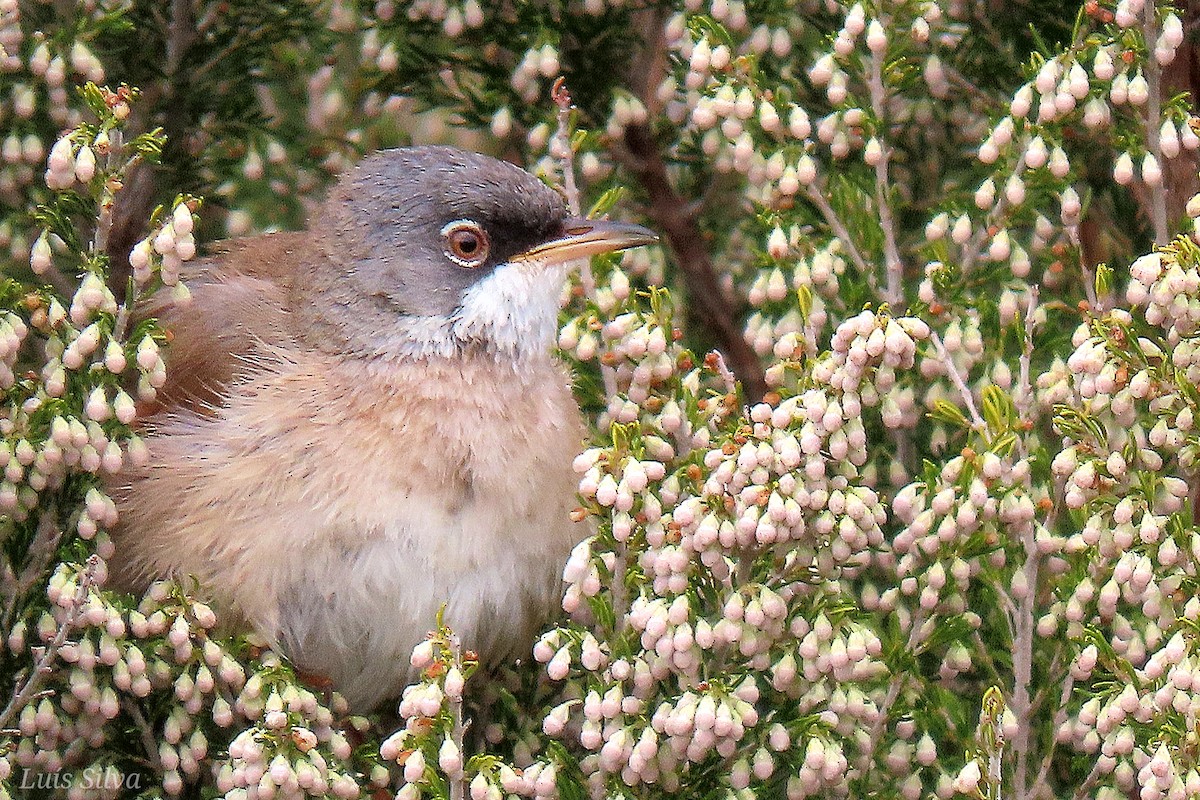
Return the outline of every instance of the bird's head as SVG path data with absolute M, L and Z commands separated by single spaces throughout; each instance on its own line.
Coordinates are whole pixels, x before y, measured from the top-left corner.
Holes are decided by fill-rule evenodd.
M 336 338 L 339 347 L 369 355 L 400 356 L 452 355 L 467 348 L 518 359 L 546 351 L 554 335 L 561 288 L 570 263 L 598 254 L 656 242 L 653 232 L 632 224 L 572 217 L 559 194 L 522 169 L 489 157 L 452 148 L 430 146 L 381 151 L 365 159 L 339 182 L 310 228 L 318 232 L 323 251 L 307 271 L 301 306 L 323 333 Z

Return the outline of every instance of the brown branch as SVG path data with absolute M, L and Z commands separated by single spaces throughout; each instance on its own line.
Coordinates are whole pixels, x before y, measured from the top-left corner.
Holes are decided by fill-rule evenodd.
M 679 195 L 669 177 L 665 158 L 649 123 L 637 123 L 626 128 L 622 141 L 613 143 L 613 155 L 637 179 L 648 199 L 648 213 L 665 238 L 683 277 L 691 312 L 716 341 L 727 362 L 742 383 L 746 399 L 752 403 L 763 397 L 767 390 L 763 365 L 743 335 L 738 309 L 723 289 L 711 255 L 705 247 L 694 204 Z M 631 23 L 641 42 L 629 60 L 628 85 L 646 109 L 651 121 L 662 112 L 663 102 L 657 97 L 657 90 L 670 65 L 664 35 L 667 8 L 651 4 L 634 11 Z
M 648 198 L 648 214 L 665 237 L 684 278 L 690 308 L 716 340 L 727 361 L 742 384 L 748 401 L 753 402 L 763 397 L 767 389 L 762 363 L 744 336 L 734 308 L 725 295 L 695 216 L 685 199 L 678 194 L 671 182 L 661 153 L 648 126 L 644 124 L 634 124 L 625 129 L 624 143 L 629 155 L 622 160 L 637 179 Z

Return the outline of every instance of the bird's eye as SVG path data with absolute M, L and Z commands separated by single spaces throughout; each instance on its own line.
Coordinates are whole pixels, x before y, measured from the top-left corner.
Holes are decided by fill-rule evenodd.
M 489 249 L 489 241 L 486 233 L 477 223 L 465 220 L 450 223 L 442 231 L 446 244 L 445 254 L 461 267 L 477 268 L 487 260 Z

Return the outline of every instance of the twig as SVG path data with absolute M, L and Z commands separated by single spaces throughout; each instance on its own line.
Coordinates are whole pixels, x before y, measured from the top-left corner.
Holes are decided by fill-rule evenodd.
M 764 370 L 758 356 L 746 341 L 733 306 L 727 299 L 697 221 L 686 202 L 676 191 L 668 175 L 665 161 L 649 127 L 644 124 L 634 124 L 625 129 L 624 143 L 626 152 L 617 151 L 619 160 L 635 175 L 649 199 L 649 213 L 665 236 L 683 275 L 691 302 L 691 310 L 716 340 L 743 385 L 748 401 L 755 402 L 767 392 Z
M 614 550 L 614 561 L 612 571 L 613 580 L 611 589 L 614 620 L 613 628 L 614 634 L 614 639 L 619 639 L 624 632 L 628 619 L 629 598 L 626 584 L 627 576 L 627 557 L 625 544 L 618 542 Z
M 943 62 L 942 69 L 949 81 L 958 85 L 965 90 L 984 107 L 993 110 L 1004 107 L 1003 103 L 993 94 L 988 93 L 952 66 Z
M 461 757 L 465 758 L 465 737 L 468 724 L 463 721 L 463 699 L 461 695 L 449 699 L 453 723 L 452 735 Z M 466 796 L 465 775 L 461 775 L 457 778 L 447 775 L 450 791 L 450 800 L 464 800 Z M 461 669 L 461 642 L 456 634 L 451 633 L 448 638 L 454 665 Z
M 1073 796 L 1073 800 L 1085 800 L 1089 795 L 1092 788 L 1100 778 L 1104 759 L 1098 758 L 1092 769 L 1077 790 Z
M 1161 88 L 1161 69 L 1152 50 L 1159 34 L 1157 19 L 1158 3 L 1149 2 L 1144 5 L 1142 30 L 1144 40 L 1149 51 L 1145 68 L 1145 77 L 1148 88 L 1148 99 L 1144 121 L 1148 150 L 1157 160 L 1161 169 L 1165 166 L 1160 144 Z M 1150 187 L 1150 213 L 1153 226 L 1156 246 L 1165 246 L 1169 240 L 1168 217 L 1165 181 L 1161 177 L 1157 183 Z
M 1104 310 L 1095 291 L 1095 275 L 1087 263 L 1083 250 L 1078 224 L 1066 226 L 1065 231 L 1072 246 L 1078 250 L 1080 254 L 1079 264 L 1086 298 L 1091 307 L 1099 312 Z
M 50 568 L 63 533 L 55 518 L 55 511 L 51 509 L 40 516 L 34 537 L 26 551 L 26 564 L 17 577 L 15 583 L 6 588 L 7 601 L 1 629 L 10 630 L 16 614 L 16 601 L 25 596 Z M 11 564 L 7 568 L 11 573 Z
M 106 251 L 113 223 L 113 212 L 116 195 L 120 189 L 112 190 L 106 185 L 102 192 L 100 202 L 100 211 L 94 236 L 92 248 L 93 252 L 98 253 Z M 106 166 L 105 171 L 110 177 L 114 171 L 123 148 L 123 139 L 122 132 L 118 129 L 113 129 L 110 134 L 109 149 L 105 157 Z
M 1059 706 L 1056 710 L 1052 725 L 1052 730 L 1047 751 L 1043 758 L 1036 778 L 1030 790 L 1031 796 L 1037 796 L 1039 787 L 1044 786 L 1050 769 L 1057 746 L 1057 739 L 1055 732 L 1067 719 L 1067 705 L 1072 693 L 1075 680 L 1068 670 L 1064 680 L 1060 694 Z M 1056 670 L 1052 669 L 1051 676 Z
M 1016 756 L 1016 766 L 1013 778 L 1015 800 L 1026 800 L 1028 789 L 1028 765 L 1030 741 L 1032 732 L 1031 707 L 1029 689 L 1032 676 L 1034 618 L 1039 568 L 1039 555 L 1036 543 L 1036 527 L 1033 521 L 1028 521 L 1022 534 L 1022 542 L 1026 557 L 1023 567 L 1025 586 L 1025 593 L 1021 600 L 1014 633 L 1013 650 L 1014 690 L 1011 704 L 1018 726 L 1013 745 Z
M 1036 325 L 1035 316 L 1038 307 L 1040 287 L 1035 283 L 1031 283 L 1028 296 L 1029 302 L 1024 322 L 1024 338 L 1022 353 L 1019 360 L 1018 393 L 1014 400 L 1014 404 L 1017 411 L 1017 418 L 1021 420 L 1030 419 L 1030 407 L 1034 398 L 1031 380 L 1031 364 L 1033 348 L 1033 336 Z
M 680 269 L 691 301 L 690 310 L 716 341 L 743 385 L 747 400 L 756 401 L 766 393 L 765 373 L 759 358 L 744 337 L 736 305 L 727 298 L 697 221 L 696 211 L 676 190 L 668 174 L 664 155 L 648 122 L 625 127 L 624 136 L 612 146 L 613 155 L 639 182 L 648 199 L 648 213 L 662 231 Z M 629 85 L 650 114 L 656 112 L 662 105 L 655 92 L 670 64 L 663 32 L 668 10 L 659 4 L 646 4 L 631 13 L 632 28 L 640 44 L 629 60 Z
M 986 424 L 975 406 L 972 394 L 946 350 L 938 333 L 933 331 L 930 338 L 944 366 L 951 381 L 959 391 L 970 415 L 973 427 L 979 430 L 986 429 Z
M 93 553 L 88 559 L 84 570 L 80 573 L 78 586 L 71 605 L 66 611 L 53 639 L 44 647 L 38 660 L 22 687 L 16 691 L 0 715 L 0 729 L 8 728 L 15 717 L 38 693 L 42 684 L 51 671 L 51 667 L 61 647 L 80 616 L 88 594 L 95 582 L 95 577 L 100 561 L 99 557 Z
M 725 385 L 725 390 L 727 394 L 734 394 L 736 391 L 736 377 L 727 365 L 723 356 L 719 351 L 713 351 L 710 355 L 711 360 L 708 365 L 718 373 Z
M 551 89 L 551 98 L 558 108 L 556 116 L 557 128 L 552 140 L 552 153 L 556 147 L 561 171 L 564 191 L 570 212 L 575 216 L 581 215 L 580 196 L 575 177 L 570 131 L 570 114 L 572 107 L 572 98 L 566 86 L 564 77 L 558 76 Z
M 889 169 L 890 163 L 890 148 L 881 140 L 881 154 L 875 165 L 875 192 L 876 206 L 884 238 L 884 252 L 886 272 L 886 298 L 888 303 L 898 310 L 902 308 L 904 301 L 903 275 L 904 266 L 900 256 L 897 242 L 896 225 L 889 195 L 890 185 Z M 877 127 L 876 136 L 881 137 L 887 97 L 882 78 L 882 68 L 883 54 L 873 53 L 870 59 L 870 70 L 868 82 L 872 108 Z
M 964 249 L 964 254 L 961 269 L 964 274 L 969 273 L 982 253 L 983 242 L 989 234 L 990 230 L 1008 210 L 1009 205 L 1007 195 L 1002 193 L 996 200 L 983 223 L 975 232 Z M 1024 146 L 1022 152 L 1013 168 L 1013 175 L 1020 175 L 1025 167 Z
M 150 724 L 136 703 L 127 697 L 122 697 L 121 702 L 122 707 L 134 721 L 139 732 L 143 746 L 146 751 L 149 766 L 156 771 L 161 771 L 161 764 L 155 734 Z
M 868 774 L 874 763 L 874 755 L 886 726 L 891 707 L 898 698 L 904 684 L 911 676 L 907 670 L 893 673 L 886 695 L 878 707 L 878 714 L 872 728 L 865 752 L 866 769 Z M 924 626 L 923 609 L 918 607 L 911 624 L 905 650 L 914 653 L 923 642 L 922 630 Z
M 825 196 L 824 186 L 813 184 L 805 187 L 806 196 L 820 212 L 826 223 L 841 242 L 858 270 L 870 280 L 874 280 L 874 267 L 868 263 L 857 247 L 848 229 L 828 200 Z
M 557 152 L 564 191 L 570 212 L 575 217 L 581 216 L 580 193 L 576 182 L 570 131 L 570 114 L 572 107 L 572 98 L 561 75 L 555 81 L 551 90 L 551 98 L 557 107 L 557 128 L 552 140 L 551 153 Z M 581 283 L 586 299 L 595 302 L 597 297 L 597 288 L 589 257 L 580 260 Z M 606 399 L 610 399 L 617 394 L 616 369 L 600 360 L 600 368 Z

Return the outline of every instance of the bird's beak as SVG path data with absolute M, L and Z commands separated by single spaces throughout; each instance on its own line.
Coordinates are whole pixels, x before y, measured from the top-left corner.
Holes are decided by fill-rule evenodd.
M 509 259 L 510 263 L 517 262 L 535 263 L 547 266 L 590 257 L 598 254 L 617 251 L 658 242 L 660 238 L 653 231 L 635 224 L 607 220 L 576 218 L 566 220 L 561 234 Z

